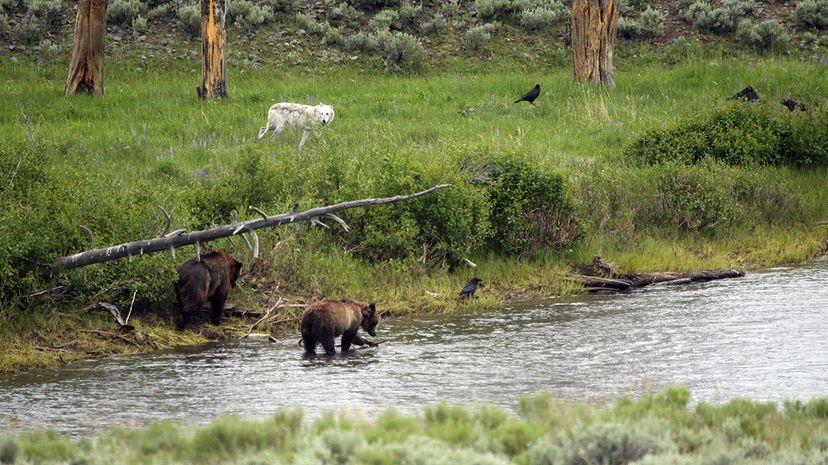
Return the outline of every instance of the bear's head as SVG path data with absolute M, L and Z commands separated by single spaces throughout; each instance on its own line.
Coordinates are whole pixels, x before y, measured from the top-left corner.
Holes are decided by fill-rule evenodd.
M 379 321 L 379 316 L 376 310 L 375 304 L 371 303 L 361 309 L 362 317 L 361 327 L 365 331 L 371 336 L 376 336 L 376 327 Z
M 235 287 L 236 283 L 240 276 L 240 271 L 243 265 L 243 263 L 229 256 L 230 274 L 230 281 L 231 287 Z

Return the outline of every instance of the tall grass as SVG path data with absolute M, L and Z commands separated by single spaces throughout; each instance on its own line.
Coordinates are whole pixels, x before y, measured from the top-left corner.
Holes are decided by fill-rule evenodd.
M 627 398 L 605 407 L 563 403 L 544 395 L 520 398 L 517 417 L 489 406 L 473 408 L 454 407 L 442 403 L 426 408 L 422 415 L 404 416 L 390 410 L 371 421 L 330 413 L 313 422 L 303 422 L 301 411 L 280 411 L 265 421 L 250 421 L 234 417 L 222 418 L 199 428 L 167 421 L 155 423 L 144 429 L 116 428 L 98 438 L 69 439 L 47 431 L 0 437 L 0 458 L 5 464 L 102 463 L 120 465 L 146 463 L 184 464 L 197 463 L 372 464 L 444 464 L 455 463 L 544 465 L 609 464 L 698 464 L 717 463 L 761 465 L 766 464 L 825 463 L 828 433 L 827 400 L 823 398 L 804 402 L 786 402 L 783 406 L 737 399 L 722 405 L 699 404 L 688 408 L 689 392 L 683 388 L 674 388 L 635 400 Z

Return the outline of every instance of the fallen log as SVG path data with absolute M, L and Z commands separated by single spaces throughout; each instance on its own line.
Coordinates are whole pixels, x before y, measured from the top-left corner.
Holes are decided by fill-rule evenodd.
M 301 212 L 291 212 L 272 216 L 268 216 L 252 205 L 250 209 L 257 212 L 262 218 L 239 222 L 201 231 L 189 232 L 179 230 L 166 234 L 170 224 L 170 216 L 164 211 L 168 224 L 158 238 L 130 242 L 103 248 L 96 248 L 93 236 L 93 249 L 58 259 L 52 266 L 53 272 L 65 269 L 76 268 L 117 259 L 169 250 L 175 257 L 175 248 L 195 244 L 197 255 L 200 255 L 200 244 L 222 238 L 241 235 L 246 242 L 245 232 L 254 238 L 254 245 L 248 244 L 253 252 L 254 258 L 258 258 L 259 248 L 255 230 L 264 227 L 272 227 L 302 221 L 319 221 L 314 219 L 318 217 L 325 217 L 337 222 L 347 231 L 347 225 L 332 212 L 358 207 L 384 205 L 410 200 L 452 186 L 449 184 L 441 184 L 421 192 L 405 195 L 383 198 L 373 198 L 343 202 L 338 204 L 315 208 Z
M 744 271 L 734 270 L 705 270 L 685 272 L 664 272 L 630 273 L 623 274 L 614 272 L 614 268 L 610 265 L 603 263 L 600 257 L 596 256 L 591 264 L 571 264 L 572 268 L 580 272 L 581 274 L 566 275 L 568 279 L 583 284 L 589 292 L 598 292 L 611 290 L 618 291 L 623 291 L 635 288 L 639 288 L 653 284 L 664 283 L 668 285 L 676 285 L 741 277 L 745 275 Z

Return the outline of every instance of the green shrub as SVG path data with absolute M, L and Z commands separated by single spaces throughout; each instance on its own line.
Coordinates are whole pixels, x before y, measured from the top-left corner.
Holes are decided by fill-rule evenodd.
M 344 40 L 344 45 L 346 49 L 356 52 L 369 53 L 378 49 L 378 40 L 376 35 L 361 31 L 354 35 L 346 37 Z
M 370 21 L 370 26 L 373 31 L 380 32 L 388 31 L 391 27 L 399 18 L 399 14 L 395 10 L 389 9 L 384 9 L 376 14 Z
M 36 16 L 29 14 L 20 20 L 14 28 L 13 33 L 16 40 L 26 44 L 30 44 L 34 43 L 44 35 L 46 27 L 43 21 Z
M 247 0 L 235 0 L 227 3 L 227 24 L 236 25 L 243 28 L 253 28 L 264 23 L 272 17 L 272 9 L 254 4 Z
M 265 5 L 269 6 L 271 13 L 291 14 L 295 12 L 299 4 L 299 0 L 263 0 Z
M 377 34 L 377 42 L 380 54 L 386 68 L 397 71 L 404 70 L 415 70 L 420 68 L 423 64 L 425 60 L 425 49 L 415 37 L 405 33 L 395 31 L 394 33 L 386 32 Z
M 475 0 L 474 5 L 474 10 L 478 16 L 485 19 L 489 19 L 499 17 L 506 17 L 512 14 L 515 10 L 512 0 Z
M 39 43 L 38 50 L 38 63 L 46 65 L 54 63 L 59 60 L 61 53 L 60 47 L 48 39 L 44 39 Z
M 641 14 L 638 21 L 640 25 L 642 37 L 653 38 L 660 36 L 663 32 L 664 28 L 664 15 L 657 9 L 648 6 Z
M 261 154 L 245 151 L 232 170 L 218 178 L 201 180 L 205 188 L 190 190 L 185 200 L 193 222 L 192 229 L 201 229 L 225 223 L 232 218 L 232 211 L 245 213 L 249 205 L 261 208 L 266 211 L 280 199 L 286 191 L 284 177 L 280 176 L 275 166 L 266 162 Z
M 177 10 L 172 3 L 166 3 L 162 4 L 150 9 L 148 13 L 148 18 L 153 19 L 168 17 L 172 14 L 177 14 Z
M 519 257 L 530 256 L 544 249 L 560 250 L 576 242 L 580 237 L 580 231 L 574 215 L 574 206 L 570 198 L 564 177 L 558 174 L 543 169 L 524 160 L 509 156 L 490 160 L 491 177 L 484 185 L 489 195 L 491 208 L 492 236 L 489 240 L 489 249 L 506 255 Z
M 744 44 L 751 46 L 770 50 L 788 43 L 789 37 L 784 27 L 777 20 L 767 20 L 755 25 L 751 20 L 745 19 L 740 22 L 736 32 L 737 38 Z
M 688 20 L 694 22 L 697 29 L 702 32 L 711 32 L 723 34 L 733 32 L 736 28 L 740 21 L 751 16 L 755 7 L 754 0 L 724 0 L 720 8 L 712 8 L 706 0 L 701 0 L 694 3 L 685 11 L 683 16 Z
M 476 26 L 468 30 L 464 35 L 464 46 L 467 51 L 479 51 L 491 38 L 491 34 L 496 28 L 495 24 L 487 23 L 482 25 Z
M 34 15 L 46 23 L 51 24 L 58 24 L 63 19 L 64 3 L 59 0 L 26 0 L 25 2 L 29 15 Z
M 398 11 L 399 20 L 403 26 L 413 26 L 417 17 L 422 10 L 422 5 L 418 4 L 416 5 L 411 2 L 411 0 L 403 0 Z
M 0 12 L 9 11 L 15 9 L 19 6 L 19 0 L 0 0 Z
M 689 167 L 681 165 L 665 165 L 656 175 L 657 194 L 655 201 L 655 216 L 652 223 L 692 232 L 701 232 L 729 225 L 734 218 L 736 206 L 727 185 L 721 182 L 718 172 L 702 167 Z
M 193 36 L 198 36 L 201 32 L 201 14 L 199 6 L 196 4 L 183 5 L 176 10 L 176 15 L 178 24 L 183 30 Z
M 356 20 L 364 14 L 349 4 L 350 3 L 343 2 L 335 6 L 331 10 L 331 18 L 336 22 L 340 24 Z
M 134 36 L 140 36 L 145 34 L 147 30 L 147 19 L 141 15 L 135 17 L 132 21 L 132 31 Z
M 641 37 L 641 26 L 637 20 L 624 16 L 620 16 L 617 23 L 617 31 L 618 37 L 625 39 L 636 39 Z
M 127 25 L 132 24 L 133 19 L 145 10 L 141 0 L 112 0 L 107 7 L 107 21 L 112 24 Z
M 828 163 L 828 129 L 826 112 L 815 110 L 805 115 L 792 114 L 778 104 L 753 105 L 742 103 L 734 103 L 714 111 L 698 113 L 667 127 L 649 131 L 626 149 L 625 154 L 642 162 L 654 164 L 669 162 L 692 164 L 709 158 L 732 165 L 745 166 L 771 164 L 782 164 L 803 165 Z
M 519 21 L 521 26 L 528 30 L 537 31 L 543 30 L 559 24 L 568 18 L 569 12 L 567 8 L 563 3 L 558 2 L 554 2 L 550 5 L 546 6 L 539 6 L 522 10 L 519 14 Z
M 828 29 L 828 0 L 803 0 L 796 5 L 795 14 L 797 20 L 800 25 L 807 28 L 814 28 L 822 30 Z
M 531 446 L 528 453 L 530 465 L 625 465 L 641 459 L 648 455 L 675 451 L 676 447 L 666 435 L 658 434 L 659 424 L 650 425 L 646 423 L 634 425 L 603 422 L 590 425 L 584 425 L 573 430 L 571 436 L 561 435 L 557 440 L 540 439 Z
M 444 15 L 440 12 L 436 12 L 430 21 L 424 23 L 421 27 L 421 31 L 425 34 L 431 34 L 446 29 L 448 25 L 447 21 Z

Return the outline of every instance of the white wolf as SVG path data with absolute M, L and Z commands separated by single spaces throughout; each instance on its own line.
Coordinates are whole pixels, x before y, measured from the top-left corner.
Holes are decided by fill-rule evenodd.
M 301 149 L 305 143 L 308 137 L 314 130 L 331 122 L 334 118 L 334 111 L 332 106 L 326 105 L 321 103 L 315 106 L 283 102 L 272 105 L 268 112 L 267 126 L 260 128 L 257 139 L 262 139 L 268 131 L 273 130 L 273 134 L 270 140 L 275 140 L 278 135 L 283 131 L 287 124 L 294 128 L 305 130 L 297 148 Z

